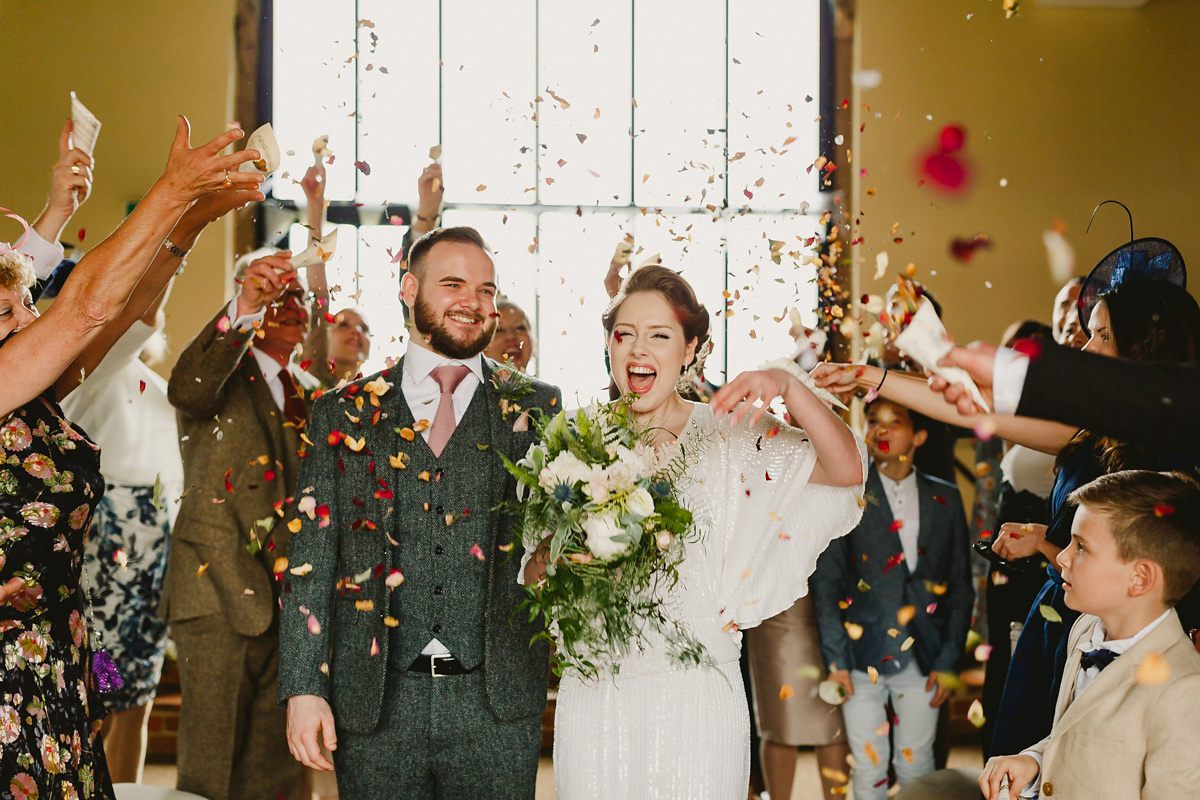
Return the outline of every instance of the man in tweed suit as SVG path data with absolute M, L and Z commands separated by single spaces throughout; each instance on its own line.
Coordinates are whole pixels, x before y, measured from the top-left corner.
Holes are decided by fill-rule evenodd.
M 393 368 L 325 395 L 315 406 L 309 435 L 313 445 L 303 462 L 282 610 L 280 696 L 288 707 L 288 743 L 298 761 L 321 770 L 331 768 L 318 749 L 319 738 L 334 752 L 340 796 L 356 798 L 533 798 L 540 744 L 540 714 L 546 702 L 547 645 L 530 641 L 543 627 L 513 612 L 522 591 L 516 580 L 522 552 L 507 518 L 495 506 L 515 495 L 515 485 L 498 456 L 522 458 L 535 437 L 526 410 L 556 413 L 561 402 L 558 390 L 535 380 L 520 399 L 496 387 L 497 364 L 480 356 L 495 330 L 495 271 L 489 252 L 476 230 L 462 227 L 433 230 L 412 246 L 400 297 L 411 310 L 414 329 L 405 358 Z
M 304 294 L 285 252 L 255 260 L 246 271 L 239 296 L 215 316 L 181 354 L 169 381 L 168 396 L 178 413 L 186 489 L 172 536 L 162 608 L 177 646 L 183 699 L 178 744 L 178 788 L 215 800 L 295 797 L 301 771 L 286 749 L 285 716 L 276 704 L 278 656 L 277 583 L 273 578 L 274 562 L 286 552 L 289 534 L 283 521 L 284 507 L 295 493 L 306 402 L 299 388 L 307 378 L 290 360 L 308 325 Z

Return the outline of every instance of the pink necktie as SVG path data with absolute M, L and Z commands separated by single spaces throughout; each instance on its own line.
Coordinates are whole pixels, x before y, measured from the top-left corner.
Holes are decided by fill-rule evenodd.
M 456 420 L 452 394 L 470 371 L 469 367 L 461 365 L 447 365 L 434 368 L 431 373 L 441 390 L 438 408 L 430 429 L 428 444 L 435 456 L 440 455 L 456 427 Z

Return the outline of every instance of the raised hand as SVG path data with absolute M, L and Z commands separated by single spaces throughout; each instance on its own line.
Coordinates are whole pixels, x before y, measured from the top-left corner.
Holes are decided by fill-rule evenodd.
M 998 349 L 995 345 L 983 342 L 976 342 L 966 347 L 956 346 L 939 361 L 940 366 L 956 366 L 965 369 L 984 395 L 988 396 L 992 387 L 995 358 Z M 964 415 L 986 413 L 985 410 L 977 407 L 968 390 L 961 384 L 952 384 L 938 376 L 932 376 L 929 381 L 930 388 L 942 394 L 947 402 L 955 406 Z
M 714 395 L 710 404 L 718 417 L 729 413 L 732 424 L 736 424 L 749 415 L 749 424 L 754 425 L 766 414 L 768 404 L 777 397 L 785 395 L 788 390 L 800 384 L 799 380 L 784 370 L 778 369 L 743 372 L 718 390 Z M 762 405 L 757 407 L 753 404 L 762 400 Z
M 221 189 L 202 196 L 185 212 L 184 219 L 194 219 L 202 225 L 206 225 L 220 218 L 230 211 L 240 208 L 252 202 L 261 202 L 266 198 L 257 188 L 252 189 Z
M 443 174 L 441 165 L 436 163 L 426 166 L 418 180 L 418 192 L 419 202 L 416 214 L 424 222 L 433 225 L 441 212 L 444 192 Z
M 309 205 L 319 204 L 323 207 L 324 203 L 326 179 L 326 171 L 324 163 L 318 154 L 313 165 L 309 167 L 300 183 Z
M 860 386 L 859 380 L 867 367 L 863 365 L 845 364 L 827 362 L 817 364 L 809 374 L 813 379 L 816 386 L 827 390 L 835 395 L 844 403 L 849 403 Z
M 243 316 L 260 312 L 270 303 L 278 299 L 291 281 L 296 279 L 298 272 L 289 261 L 290 251 L 281 251 L 276 254 L 262 257 L 252 262 L 245 273 L 241 289 L 237 299 L 238 315 Z
M 32 227 L 46 240 L 55 241 L 61 237 L 62 230 L 73 215 L 89 195 L 92 185 L 92 175 L 93 159 L 81 150 L 72 147 L 71 136 L 73 125 L 71 121 L 67 120 L 60 135 L 59 144 L 60 157 L 52 169 L 52 181 L 46 207 Z
M 187 203 L 219 189 L 256 190 L 265 178 L 258 173 L 237 171 L 240 164 L 262 158 L 258 150 L 247 149 L 224 156 L 220 156 L 220 151 L 246 134 L 240 129 L 234 128 L 195 148 L 190 146 L 190 124 L 186 117 L 179 115 L 176 133 L 165 170 L 159 181 L 177 198 Z

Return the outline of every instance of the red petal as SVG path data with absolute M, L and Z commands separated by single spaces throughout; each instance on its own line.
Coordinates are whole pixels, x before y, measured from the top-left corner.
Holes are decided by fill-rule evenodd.
M 959 150 L 965 145 L 965 133 L 964 129 L 956 125 L 948 125 L 942 129 L 939 135 L 939 147 L 943 153 L 951 153 Z

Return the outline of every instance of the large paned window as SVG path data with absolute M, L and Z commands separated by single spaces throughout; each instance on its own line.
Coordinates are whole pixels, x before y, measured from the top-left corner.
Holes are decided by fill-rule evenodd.
M 607 387 L 599 317 L 609 301 L 601 283 L 614 249 L 626 233 L 635 237 L 635 266 L 655 254 L 688 277 L 713 315 L 714 349 L 705 372 L 714 383 L 792 350 L 786 311 L 794 306 L 814 326 L 817 293 L 811 243 L 824 235 L 819 223 L 827 174 L 812 164 L 822 154 L 822 0 L 508 0 L 275 0 L 272 9 L 272 122 L 286 156 L 272 187 L 275 199 L 304 203 L 298 181 L 310 163 L 312 139 L 327 133 L 336 159 L 328 168 L 327 196 L 359 219 L 342 227 L 329 281 L 340 288 L 333 305 L 363 307 L 375 332 L 370 370 L 404 351 L 393 258 L 406 229 L 385 220 L 384 204 L 416 202 L 416 182 L 434 144 L 442 144 L 446 205 L 442 223 L 476 226 L 495 251 L 501 289 L 530 313 L 539 346 L 532 371 L 563 388 L 567 403 L 590 401 Z M 302 250 L 308 232 L 296 225 L 291 244 Z

